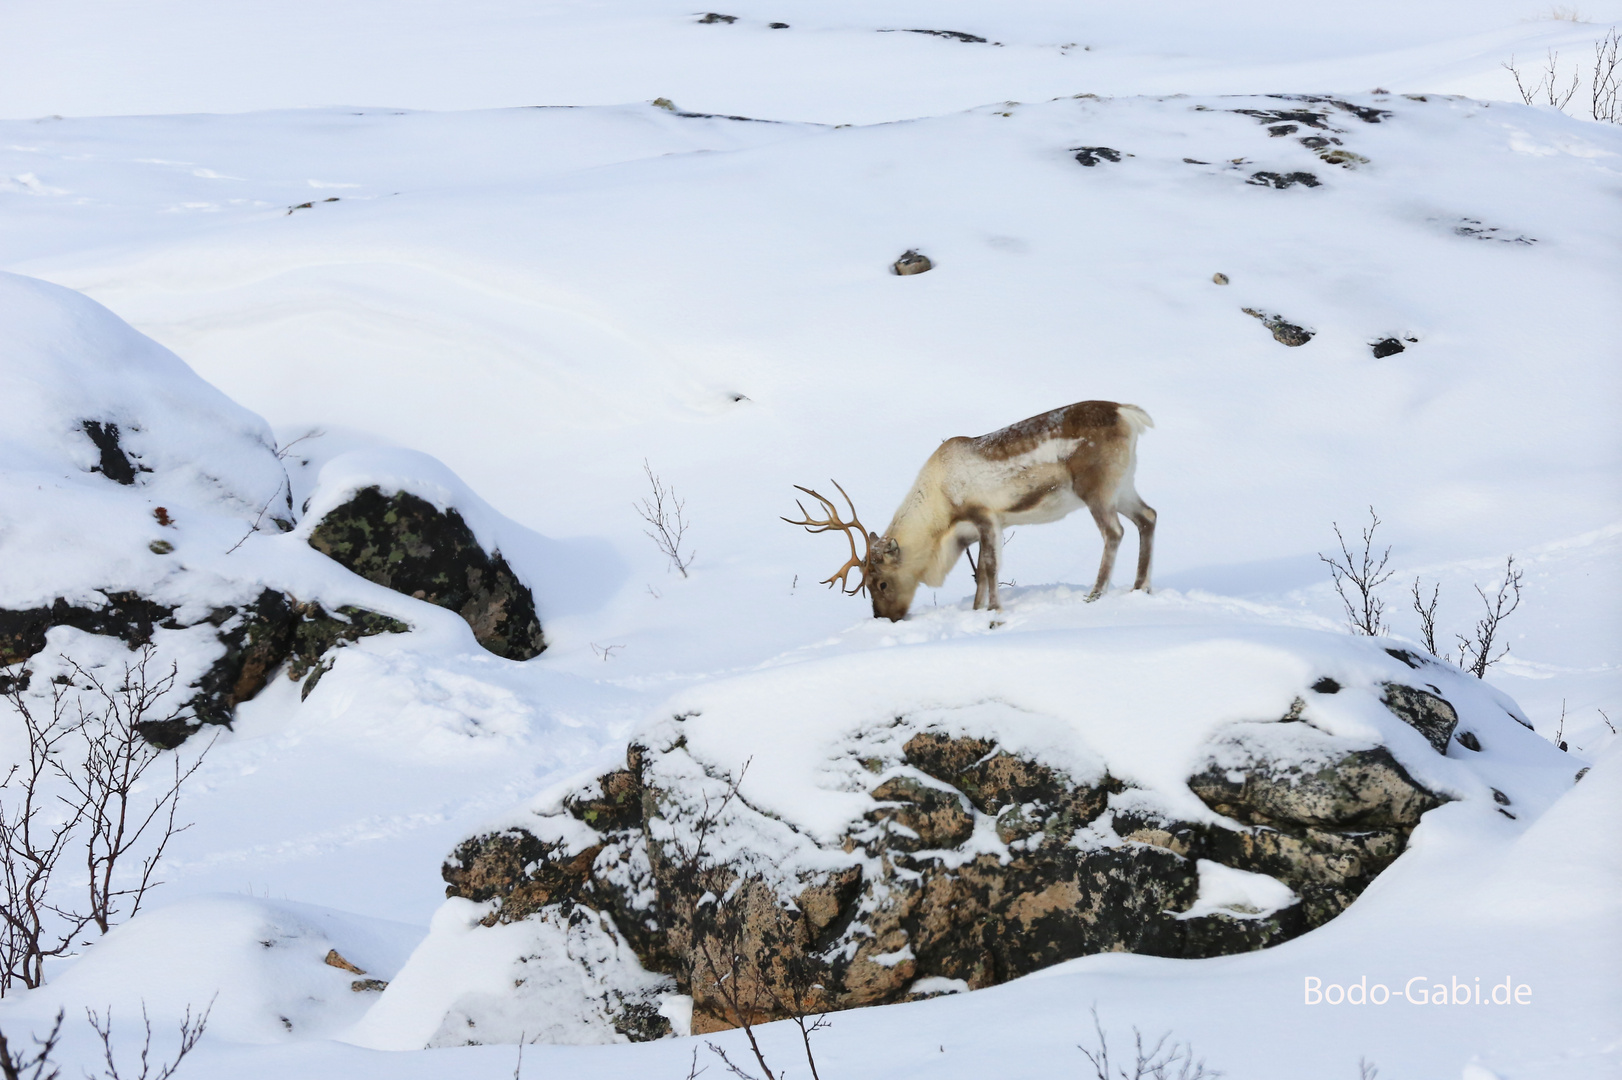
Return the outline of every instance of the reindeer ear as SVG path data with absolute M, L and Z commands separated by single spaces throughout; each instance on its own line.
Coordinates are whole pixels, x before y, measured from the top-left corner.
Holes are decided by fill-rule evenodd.
M 885 561 L 894 561 L 899 560 L 900 550 L 898 542 L 893 538 L 875 538 L 879 557 Z

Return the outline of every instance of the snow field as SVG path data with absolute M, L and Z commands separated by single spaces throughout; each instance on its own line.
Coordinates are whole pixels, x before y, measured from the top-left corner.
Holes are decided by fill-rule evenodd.
M 838 1015 L 817 1046 L 824 1076 L 1044 1075 L 1081 1068 L 1095 1001 L 1113 1044 L 1169 1029 L 1236 1077 L 1353 1076 L 1362 1055 L 1391 1077 L 1606 1078 L 1618 1069 L 1619 761 L 1618 591 L 1618 131 L 1514 103 L 1503 59 L 1580 54 L 1622 11 L 1586 6 L 1577 22 L 1522 4 L 1149 6 L 749 5 L 727 26 L 652 5 L 309 6 L 75 3 L 0 14 L 0 267 L 85 292 L 110 312 L 35 280 L 0 276 L 5 418 L 0 430 L 0 606 L 120 585 L 203 608 L 273 587 L 395 615 L 414 631 L 350 645 L 308 699 L 276 679 L 210 751 L 152 908 L 0 1011 L 8 1037 L 69 1009 L 68 1060 L 93 1060 L 78 1008 L 150 1009 L 159 1036 L 218 991 L 210 1033 L 181 1076 L 512 1076 L 514 1046 L 380 1052 L 439 1039 L 460 994 L 496 992 L 512 948 L 442 900 L 439 860 L 476 828 L 532 818 L 573 779 L 617 765 L 627 737 L 683 713 L 696 761 L 722 774 L 753 749 L 748 795 L 825 836 L 849 817 L 846 739 L 902 708 L 983 719 L 1075 770 L 1119 769 L 1187 811 L 1186 767 L 1214 731 L 1281 715 L 1308 675 L 1333 674 L 1359 692 L 1312 702 L 1314 722 L 1390 749 L 1462 800 L 1427 816 L 1407 854 L 1331 925 L 1265 953 L 1196 962 L 1093 956 L 987 992 Z M 1156 592 L 1080 604 L 1098 547 L 1085 519 L 1014 532 L 1006 555 L 1005 626 L 968 611 L 966 567 L 894 627 L 813 584 L 841 559 L 838 542 L 788 529 L 792 483 L 844 482 L 869 524 L 881 524 L 934 445 L 1086 397 L 1137 402 L 1157 420 L 1140 443 L 1139 488 L 1160 513 Z M 551 649 L 521 666 L 483 654 L 458 618 L 356 579 L 266 523 L 229 557 L 279 484 L 315 515 L 369 481 L 455 506 L 534 585 Z M 1506 658 L 1483 685 L 1450 677 L 1445 694 L 1497 725 L 1469 766 L 1435 756 L 1366 692 L 1396 662 L 1345 638 L 1319 553 L 1375 505 L 1397 574 L 1384 591 L 1400 638 L 1418 633 L 1403 594 L 1415 575 L 1442 585 L 1443 633 L 1465 632 L 1510 551 L 1528 574 Z M 1304 1006 L 1302 981 L 1399 983 L 1414 976 L 1533 985 L 1528 1007 Z M 692 1042 L 525 1049 L 524 1074 L 686 1075 Z M 686 499 L 697 558 L 690 581 L 667 572 L 634 512 L 644 459 Z M 157 471 L 129 490 L 96 475 L 79 414 L 94 406 Z M 1282 133 L 1238 110 L 1319 110 L 1327 126 Z M 320 961 L 329 947 L 395 986 L 381 998 Z M 119 650 L 58 630 L 49 650 L 118 665 Z M 1316 332 L 1301 349 L 1278 345 L 1245 306 Z M 507 1037 L 561 1038 L 591 1023 L 587 1010 Z M 166 630 L 164 654 L 201 667 L 208 649 Z M 1299 140 L 1316 136 L 1369 160 L 1332 166 Z M 898 279 L 886 267 L 914 246 L 938 269 Z M 764 1030 L 773 1062 L 793 1063 L 797 1032 Z M 1297 170 L 1321 181 L 1278 191 L 1246 180 Z M 1000 47 L 878 29 L 968 30 Z M 576 992 L 561 961 L 537 993 Z M 1512 822 L 1494 811 L 1490 786 L 1527 811 Z M 1214 879 L 1207 899 L 1265 895 Z M 1083 167 L 1077 149 L 1103 146 L 1123 156 Z M 1346 105 L 1261 95 L 1318 89 Z M 1389 336 L 1408 349 L 1376 361 L 1369 346 Z M 1571 755 L 1550 746 L 1563 706 Z

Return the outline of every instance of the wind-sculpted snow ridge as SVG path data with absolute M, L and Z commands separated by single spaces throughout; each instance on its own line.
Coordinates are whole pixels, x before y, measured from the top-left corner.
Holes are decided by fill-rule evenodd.
M 312 478 L 300 475 L 312 462 L 278 449 L 268 425 L 196 376 L 181 360 L 92 301 L 57 285 L 0 274 L 0 382 L 7 390 L 0 459 L 0 678 L 28 686 L 33 675 L 107 666 L 116 686 L 121 651 L 153 649 L 157 673 L 174 663 L 179 685 L 162 708 L 141 718 L 141 733 L 160 747 L 177 745 L 201 724 L 230 725 L 237 707 L 283 671 L 309 693 L 337 659 L 334 651 L 366 637 L 429 628 L 440 649 L 453 648 L 458 627 L 508 659 L 528 659 L 545 647 L 530 590 L 519 575 L 539 577 L 548 544 L 499 515 L 433 459 L 401 450 L 340 453 Z M 422 554 L 424 531 L 434 535 L 432 558 Z M 363 552 L 348 537 L 373 534 Z M 295 504 L 295 477 L 308 496 Z M 410 508 L 410 528 L 387 525 L 405 517 Z
M 558 1041 L 593 1042 L 735 1027 L 737 1005 L 706 958 L 738 952 L 763 959 L 732 976 L 748 987 L 762 1018 L 918 999 L 945 986 L 982 989 L 1077 956 L 1118 951 L 1197 958 L 1249 951 L 1293 938 L 1333 919 L 1410 847 L 1424 848 L 1431 814 L 1530 822 L 1576 782 L 1572 760 L 1532 733 L 1513 702 L 1450 666 L 1395 643 L 1232 619 L 1180 620 L 1175 606 L 1134 626 L 1086 627 L 1089 609 L 1074 599 L 1048 605 L 1040 624 L 860 649 L 711 683 L 676 696 L 632 737 L 626 768 L 556 789 L 458 847 L 444 868 L 450 896 L 419 961 L 426 973 L 455 938 L 478 958 L 458 981 L 415 974 L 416 958 L 351 1038 L 379 1048 L 503 1041 L 563 1014 L 578 1022 L 545 1028 Z M 582 969 L 577 979 L 525 982 L 530 964 L 553 971 L 567 957 Z M 507 979 L 523 988 L 495 998 L 463 989 Z M 572 942 L 585 926 L 601 944 L 591 952 Z M 713 903 L 739 912 L 736 923 L 705 914 Z

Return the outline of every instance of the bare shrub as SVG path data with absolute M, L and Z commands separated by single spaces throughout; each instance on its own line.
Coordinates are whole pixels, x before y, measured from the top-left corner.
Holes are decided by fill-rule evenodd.
M 103 1016 L 91 1010 L 86 1010 L 87 1019 L 102 1044 L 104 1068 L 101 1080 L 169 1080 L 184 1058 L 193 1050 L 204 1033 L 213 1005 L 213 1001 L 194 1019 L 189 1005 L 180 1024 L 180 1042 L 174 1058 L 160 1064 L 151 1061 L 152 1039 L 152 1025 L 143 1004 L 144 1040 L 134 1067 L 138 1069 L 126 1076 L 120 1072 L 114 1048 L 111 1009 Z M 98 1080 L 86 1071 L 86 1080 Z
M 1457 666 L 1482 679 L 1488 669 L 1509 653 L 1508 645 L 1500 645 L 1503 621 L 1519 607 L 1523 571 L 1516 569 L 1514 555 L 1506 557 L 1504 574 L 1491 597 L 1479 584 L 1474 587 L 1484 607 L 1484 615 L 1477 621 L 1471 636 L 1453 634 L 1459 648 Z M 1437 641 L 1436 616 L 1439 598 L 1439 585 L 1433 585 L 1426 600 L 1421 580 L 1416 578 L 1411 588 L 1412 606 L 1419 618 L 1422 643 L 1431 654 L 1445 660 L 1453 661 L 1451 653 L 1443 654 Z
M 1212 1080 L 1223 1075 L 1220 1071 L 1208 1068 L 1203 1059 L 1195 1059 L 1192 1044 L 1173 1039 L 1169 1031 L 1150 1043 L 1137 1028 L 1133 1027 L 1133 1047 L 1129 1066 L 1112 1062 L 1105 1033 L 1095 1004 L 1091 1009 L 1097 1045 L 1091 1049 L 1078 1043 L 1078 1047 L 1093 1067 L 1096 1080 Z
M 0 917 L 4 923 L 0 947 L 0 997 L 19 983 L 30 990 L 43 984 L 44 960 L 63 955 L 92 920 L 89 912 L 63 906 L 52 883 L 63 858 L 77 840 L 87 808 L 83 803 L 58 799 L 51 794 L 52 780 L 68 767 L 62 761 L 65 746 L 79 727 L 69 708 L 69 696 L 60 683 L 51 683 L 50 716 L 36 715 L 24 696 L 21 677 L 8 681 L 5 695 L 22 720 L 27 743 L 26 759 L 10 768 L 0 785 L 0 847 L 4 854 Z
M 7 862 L 0 874 L 0 995 L 19 982 L 30 989 L 42 985 L 44 960 L 67 953 L 76 936 L 93 924 L 104 934 L 118 918 L 134 915 L 157 882 L 154 874 L 171 838 L 188 827 L 175 822 L 181 788 L 200 766 L 212 742 L 187 763 L 178 752 L 159 751 L 141 735 L 148 725 L 167 725 L 181 719 L 185 707 L 171 705 L 178 672 L 155 670 L 155 650 L 148 644 L 113 685 L 70 659 L 67 664 L 71 675 L 59 675 L 49 683 L 49 716 L 28 697 L 26 673 L 7 680 L 1 694 L 21 722 L 28 746 L 27 760 L 13 767 L 0 782 L 0 845 Z M 83 857 L 88 889 L 83 903 L 69 903 L 53 882 L 65 856 Z M 139 870 L 127 877 L 119 871 L 139 855 Z
M 1384 616 L 1384 602 L 1375 595 L 1375 589 L 1393 575 L 1385 569 L 1392 549 L 1388 545 L 1377 558 L 1374 553 L 1373 537 L 1381 522 L 1370 505 L 1370 525 L 1361 531 L 1361 550 L 1354 557 L 1337 523 L 1331 522 L 1341 550 L 1341 559 L 1319 553 L 1320 560 L 1329 566 L 1336 591 L 1343 603 L 1348 624 L 1353 633 L 1379 637 L 1387 632 Z
M 662 480 L 644 460 L 644 471 L 651 488 L 651 496 L 634 504 L 639 515 L 652 528 L 644 533 L 655 541 L 659 549 L 684 578 L 688 577 L 687 571 L 695 556 L 693 552 L 683 550 L 684 535 L 689 525 L 684 516 L 685 503 Z
M 1547 52 L 1545 66 L 1539 74 L 1539 81 L 1528 87 L 1512 55 L 1502 66 L 1511 73 L 1523 102 L 1528 105 L 1547 104 L 1563 111 L 1579 89 L 1579 74 L 1573 70 L 1570 86 L 1562 86 L 1558 65 L 1559 53 L 1551 49 Z
M 1612 27 L 1604 38 L 1594 44 L 1595 58 L 1591 81 L 1591 116 L 1596 121 L 1622 124 L 1622 105 L 1619 101 L 1619 90 L 1622 86 L 1622 72 L 1619 68 L 1619 52 L 1622 48 L 1622 39 L 1616 27 Z
M 1420 579 L 1416 577 L 1411 588 L 1412 605 L 1420 620 L 1421 639 L 1427 651 L 1434 656 L 1443 657 L 1436 641 L 1435 617 L 1439 599 L 1439 584 L 1433 586 L 1430 598 L 1425 601 Z
M 1493 650 L 1500 634 L 1501 623 L 1518 608 L 1521 598 L 1521 584 L 1524 573 L 1514 567 L 1514 555 L 1507 556 L 1504 575 L 1492 598 L 1478 584 L 1475 588 L 1485 608 L 1485 614 L 1477 622 L 1472 636 L 1455 635 L 1460 649 L 1459 666 L 1479 678 L 1483 678 L 1487 669 L 1509 653 L 1507 644 L 1494 655 Z
M 1590 117 L 1599 122 L 1622 123 L 1622 103 L 1619 99 L 1619 91 L 1622 87 L 1622 40 L 1615 26 L 1593 45 L 1594 57 L 1589 75 Z M 1549 105 L 1563 112 L 1580 90 L 1581 82 L 1580 64 L 1572 64 L 1569 83 L 1560 71 L 1559 53 L 1550 49 L 1535 83 L 1530 81 L 1530 75 L 1523 75 L 1513 56 L 1500 66 L 1511 73 L 1521 100 L 1527 105 Z

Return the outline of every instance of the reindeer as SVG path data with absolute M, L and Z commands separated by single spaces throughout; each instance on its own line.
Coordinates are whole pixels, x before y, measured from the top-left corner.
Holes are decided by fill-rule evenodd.
M 834 503 L 806 487 L 795 487 L 821 503 L 828 516 L 815 520 L 798 501 L 802 520 L 782 519 L 814 533 L 842 530 L 851 545 L 851 558 L 824 583 L 851 595 L 868 592 L 875 616 L 898 621 L 906 616 L 920 581 L 936 588 L 971 544 L 979 544 L 974 608 L 999 610 L 998 580 L 1002 531 L 1007 526 L 1053 522 L 1086 505 L 1103 537 L 1104 549 L 1097 580 L 1087 600 L 1096 600 L 1108 587 L 1123 529 L 1117 516 L 1124 513 L 1138 528 L 1139 544 L 1135 589 L 1148 590 L 1156 512 L 1141 500 L 1134 487 L 1136 437 L 1154 422 L 1139 406 L 1086 400 L 1030 418 L 982 437 L 950 437 L 930 456 L 882 537 L 865 530 L 845 489 L 834 483 L 850 510 L 850 521 L 843 520 Z M 852 569 L 862 574 L 854 587 L 847 581 Z

